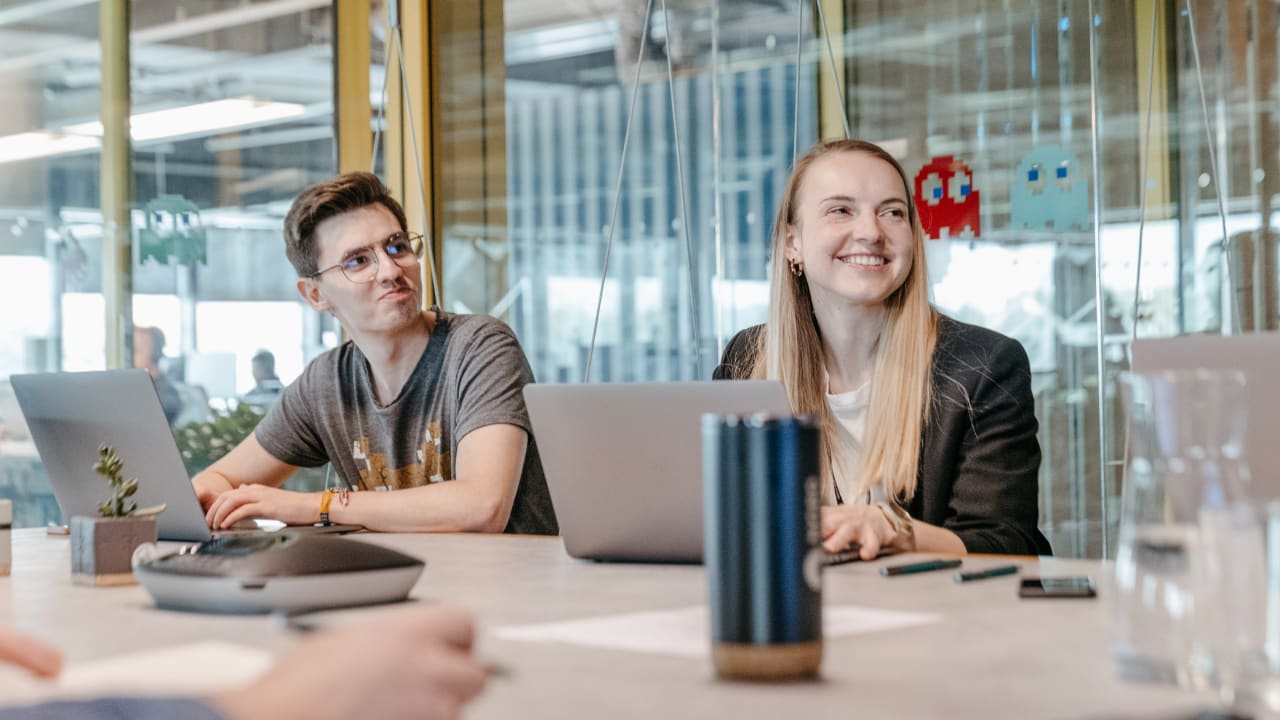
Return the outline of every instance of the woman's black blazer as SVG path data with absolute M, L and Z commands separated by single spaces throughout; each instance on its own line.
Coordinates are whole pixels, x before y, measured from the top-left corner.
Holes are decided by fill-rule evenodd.
M 1041 460 L 1028 357 L 1020 342 L 996 332 L 940 315 L 933 367 L 932 405 L 922 442 L 916 493 L 907 508 L 910 516 L 955 532 L 970 553 L 1051 555 L 1048 541 L 1038 529 L 1038 471 Z M 729 343 L 713 376 L 717 379 L 745 378 L 748 374 L 762 324 L 740 331 Z

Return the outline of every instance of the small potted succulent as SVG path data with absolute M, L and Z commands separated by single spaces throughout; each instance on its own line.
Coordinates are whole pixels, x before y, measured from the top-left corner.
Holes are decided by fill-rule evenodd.
M 141 509 L 130 499 L 138 490 L 137 478 L 123 479 L 123 462 L 113 448 L 104 445 L 99 447 L 99 459 L 92 469 L 108 481 L 113 491 L 111 497 L 99 504 L 97 517 L 75 516 L 71 518 L 71 569 L 73 583 L 82 585 L 109 586 L 136 584 L 131 565 L 133 552 L 140 544 L 157 541 L 156 515 L 164 509 L 164 504 Z

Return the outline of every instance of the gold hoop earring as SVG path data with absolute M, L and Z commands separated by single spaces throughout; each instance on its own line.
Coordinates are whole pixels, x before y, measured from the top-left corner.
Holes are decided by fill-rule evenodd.
M 796 278 L 803 276 L 804 271 L 802 263 L 796 259 L 790 259 L 789 262 L 791 272 Z

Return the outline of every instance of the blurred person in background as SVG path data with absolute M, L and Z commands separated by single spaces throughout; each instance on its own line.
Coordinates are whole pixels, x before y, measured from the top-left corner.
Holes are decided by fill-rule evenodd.
M 256 385 L 242 397 L 242 401 L 262 409 L 266 409 L 276 402 L 284 389 L 284 385 L 276 375 L 274 355 L 269 351 L 264 349 L 257 352 L 251 359 L 252 374 Z
M 162 406 L 167 421 L 172 426 L 183 410 L 183 401 L 178 390 L 160 367 L 160 361 L 164 356 L 165 334 L 156 326 L 135 326 L 134 330 L 133 361 L 134 367 L 145 369 L 151 377 Z

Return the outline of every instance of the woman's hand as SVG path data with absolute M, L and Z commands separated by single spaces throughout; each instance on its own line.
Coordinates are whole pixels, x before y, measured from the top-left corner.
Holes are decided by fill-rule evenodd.
M 859 557 L 867 561 L 875 559 L 883 549 L 891 548 L 909 550 L 913 548 L 899 546 L 910 541 L 912 534 L 899 531 L 885 508 L 880 505 L 847 504 L 821 507 L 821 519 L 824 549 L 830 553 L 843 551 L 853 543 L 860 545 Z

